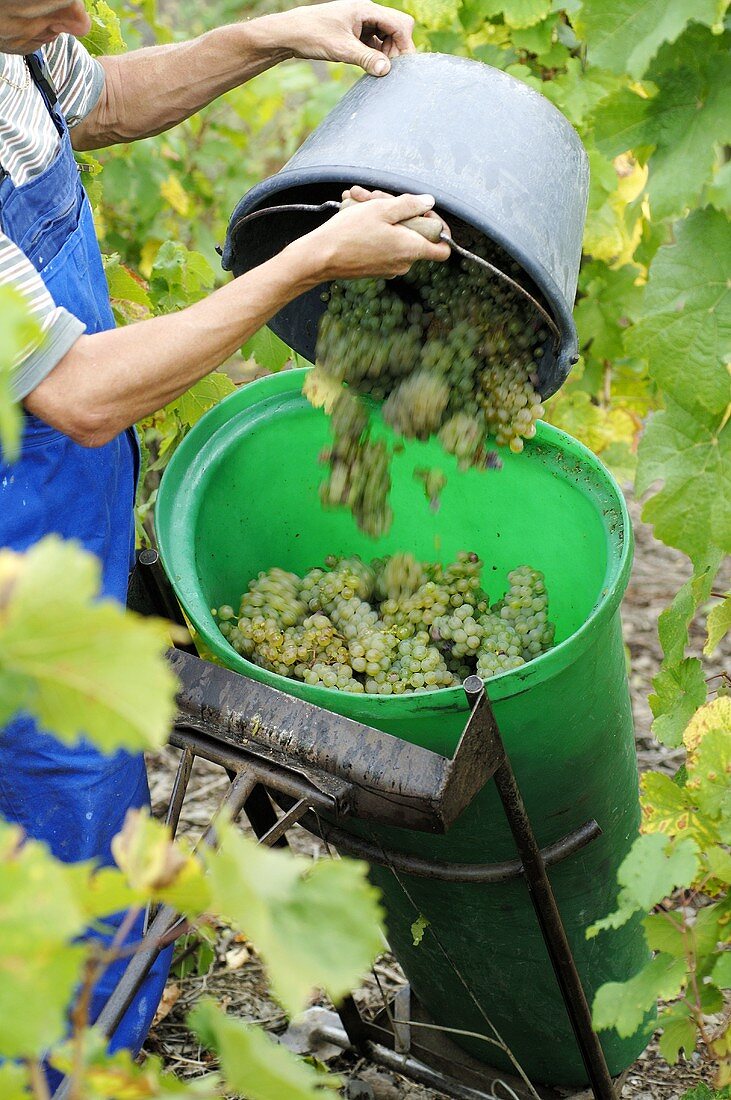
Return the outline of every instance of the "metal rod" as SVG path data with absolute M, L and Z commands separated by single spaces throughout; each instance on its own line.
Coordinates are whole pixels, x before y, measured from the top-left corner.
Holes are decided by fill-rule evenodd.
M 194 755 L 190 748 L 186 747 L 183 751 L 177 769 L 167 813 L 165 819 L 165 823 L 171 831 L 171 835 L 174 839 L 176 834 L 194 762 Z
M 504 761 L 495 773 L 494 779 L 523 867 L 528 890 L 574 1033 L 596 1100 L 617 1100 L 614 1086 L 599 1039 L 592 1025 L 591 1013 L 541 853 L 507 753 Z M 464 688 L 471 705 L 475 705 L 485 690 L 483 682 L 476 675 L 465 679 Z
M 304 799 L 302 799 L 286 812 L 268 832 L 261 836 L 259 842 L 264 846 L 271 847 L 275 845 L 280 838 L 285 836 L 286 832 L 295 824 L 297 824 L 309 808 L 308 802 Z
M 311 833 L 328 841 L 337 849 L 347 854 L 409 875 L 447 882 L 469 882 L 477 884 L 494 884 L 519 877 L 525 872 L 521 859 L 488 864 L 466 864 L 435 861 L 392 850 L 388 850 L 330 824 L 311 814 L 305 814 L 300 823 Z M 589 821 L 540 851 L 545 865 L 552 866 L 581 850 L 601 835 L 602 830 L 594 819 Z
M 441 1073 L 430 1068 L 407 1054 L 399 1053 L 381 1044 L 368 1040 L 361 1049 L 367 1058 L 418 1083 L 457 1100 L 494 1100 L 494 1096 L 465 1086 Z M 331 1044 L 345 1051 L 352 1049 L 351 1041 L 345 1031 L 339 1028 L 324 1024 L 318 1024 L 313 1032 L 312 1039 Z

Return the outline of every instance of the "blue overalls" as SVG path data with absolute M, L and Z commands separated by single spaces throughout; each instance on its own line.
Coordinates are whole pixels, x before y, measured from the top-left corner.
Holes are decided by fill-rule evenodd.
M 100 448 L 84 448 L 31 414 L 26 416 L 20 458 L 13 464 L 4 463 L 0 452 L 0 545 L 22 552 L 50 532 L 79 541 L 102 561 L 104 595 L 124 603 L 134 551 L 133 504 L 138 464 L 137 442 L 131 429 Z M 55 855 L 65 862 L 95 859 L 102 865 L 113 863 L 109 843 L 122 826 L 127 811 L 150 803 L 143 757 L 121 753 L 105 757 L 85 742 L 70 749 L 39 729 L 30 718 L 21 715 L 0 733 L 0 816 L 20 824 L 30 836 L 46 841 Z M 55 102 L 55 94 L 41 71 L 42 56 L 35 55 L 30 68 L 61 138 L 56 157 L 43 173 L 17 188 L 7 174 L 0 184 L 0 226 L 37 268 L 54 301 L 84 322 L 90 335 L 115 327 L 91 210 L 81 183 L 65 121 Z M 163 953 L 112 1039 L 112 1049 L 127 1048 L 136 1053 L 142 1045 L 162 993 L 170 960 L 170 950 Z M 95 1019 L 127 964 L 122 960 L 111 967 L 95 991 L 91 1010 Z M 141 921 L 127 942 L 140 938 Z

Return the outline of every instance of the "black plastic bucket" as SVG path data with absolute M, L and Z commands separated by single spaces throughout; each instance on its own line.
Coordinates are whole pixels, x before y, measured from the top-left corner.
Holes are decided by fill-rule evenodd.
M 551 363 L 541 364 L 544 398 L 561 386 L 578 355 L 578 341 L 571 313 L 576 291 L 588 189 L 588 160 L 576 131 L 550 101 L 515 78 L 479 62 L 442 54 L 416 54 L 395 59 L 386 78 L 364 77 L 353 86 L 279 173 L 249 190 L 232 214 L 223 255 L 223 267 L 239 275 L 263 262 L 330 216 L 291 211 L 238 224 L 244 215 L 265 206 L 293 202 L 317 203 L 340 196 L 342 189 L 356 183 L 395 192 L 433 193 L 459 244 L 459 221 L 474 227 L 503 248 L 521 265 L 553 316 L 562 338 Z M 303 357 L 313 361 L 318 321 L 324 307 L 319 288 L 292 301 L 271 320 L 270 327 Z

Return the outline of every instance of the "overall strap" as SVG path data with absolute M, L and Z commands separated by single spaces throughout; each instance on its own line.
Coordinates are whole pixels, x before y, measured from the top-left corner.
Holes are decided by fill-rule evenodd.
M 43 55 L 42 50 L 24 57 L 32 78 L 39 89 L 51 113 L 54 114 L 54 108 L 58 102 L 58 96 Z

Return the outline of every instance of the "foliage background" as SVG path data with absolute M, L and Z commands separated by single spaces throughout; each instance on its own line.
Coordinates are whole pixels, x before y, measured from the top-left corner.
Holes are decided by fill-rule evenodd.
M 660 636 L 665 655 L 651 699 L 657 738 L 686 750 L 687 760 L 674 780 L 652 774 L 644 779 L 645 832 L 621 872 L 618 908 L 592 934 L 641 909 L 655 959 L 628 984 L 601 990 L 594 1009 L 597 1026 L 630 1030 L 659 994 L 663 999 L 663 1052 L 672 1061 L 695 1046 L 714 1064 L 720 1088 L 731 1081 L 731 1033 L 722 993 L 731 986 L 728 921 L 731 829 L 731 702 L 718 682 L 707 684 L 701 659 L 686 656 L 689 624 L 699 613 L 708 620 L 708 654 L 731 626 L 731 597 L 713 586 L 720 564 L 731 548 L 731 464 L 730 283 L 729 42 L 723 0 L 429 0 L 404 0 L 417 22 L 419 47 L 470 56 L 503 69 L 546 94 L 570 119 L 588 149 L 592 178 L 576 318 L 583 355 L 569 382 L 548 405 L 548 418 L 591 445 L 624 480 L 633 475 L 658 538 L 689 555 L 694 575 L 660 619 Z M 213 247 L 223 240 L 229 213 L 247 187 L 277 170 L 358 74 L 341 68 L 288 63 L 229 95 L 168 135 L 84 159 L 119 323 L 185 306 L 209 291 L 222 278 Z M 161 19 L 152 0 L 128 0 L 112 9 L 102 0 L 92 0 L 95 25 L 88 45 L 99 53 L 182 36 L 254 11 L 220 0 L 195 12 L 170 4 Z M 180 438 L 210 404 L 230 390 L 239 371 L 234 363 L 226 375 L 215 375 L 142 425 L 148 449 L 148 476 L 139 514 L 143 522 L 154 507 L 156 477 Z M 277 370 L 287 362 L 287 349 L 263 332 L 244 348 L 244 361 Z M 7 558 L 12 597 L 0 606 L 0 630 L 22 631 L 12 613 L 18 571 L 40 568 L 34 557 L 22 566 Z M 27 337 L 16 303 L 4 295 L 2 309 L 19 347 Z M 0 393 L 4 433 L 13 432 L 13 417 Z M 26 692 L 44 695 L 31 668 Z M 17 858 L 11 840 L 6 843 L 6 863 Z M 59 549 L 48 569 L 65 566 Z M 78 599 L 89 601 L 88 581 Z

